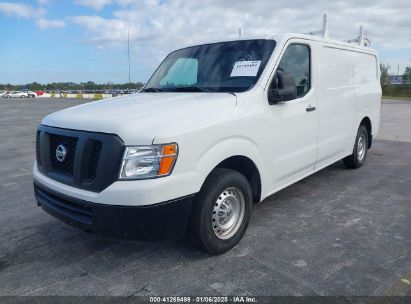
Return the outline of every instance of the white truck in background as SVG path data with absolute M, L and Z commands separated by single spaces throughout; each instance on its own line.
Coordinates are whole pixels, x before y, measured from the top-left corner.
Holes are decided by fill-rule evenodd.
M 362 167 L 380 124 L 381 91 L 378 53 L 370 48 L 316 36 L 297 34 L 274 35 L 208 43 L 176 50 L 165 58 L 141 92 L 127 96 L 89 103 L 57 112 L 44 118 L 37 132 L 37 160 L 33 167 L 35 194 L 38 204 L 46 211 L 67 223 L 111 237 L 142 240 L 175 238 L 187 235 L 191 242 L 213 254 L 220 254 L 235 246 L 242 238 L 249 222 L 253 205 L 282 189 L 341 159 L 348 168 Z

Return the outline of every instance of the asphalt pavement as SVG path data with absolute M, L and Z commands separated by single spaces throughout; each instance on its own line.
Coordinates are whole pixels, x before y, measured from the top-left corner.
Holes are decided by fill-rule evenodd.
M 33 194 L 32 179 L 32 167 L 35 156 L 35 131 L 43 116 L 54 111 L 76 105 L 86 101 L 52 99 L 8 100 L 0 99 L 0 296 L 15 295 L 237 295 L 411 295 L 411 101 L 392 100 L 384 102 L 382 108 L 383 117 L 381 131 L 368 155 L 367 163 L 360 170 L 348 170 L 339 162 L 273 195 L 254 208 L 250 225 L 241 243 L 225 255 L 212 256 L 192 248 L 185 240 L 146 243 L 109 240 L 93 234 L 82 232 L 55 219 L 37 207 Z

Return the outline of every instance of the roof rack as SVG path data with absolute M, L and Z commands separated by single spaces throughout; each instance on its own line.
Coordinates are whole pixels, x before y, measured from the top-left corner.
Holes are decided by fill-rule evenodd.
M 345 41 L 345 42 L 352 43 L 356 43 L 363 46 L 367 47 L 370 46 L 371 42 L 367 37 L 364 37 L 363 32 L 363 26 L 360 26 L 358 37 L 356 38 Z
M 353 39 L 347 40 L 344 42 L 351 43 L 356 43 L 363 46 L 367 46 L 366 47 L 370 46 L 371 42 L 367 37 L 364 37 L 363 32 L 363 26 L 360 26 L 359 33 L 358 37 L 357 37 Z M 328 23 L 328 19 L 327 14 L 323 14 L 323 27 L 321 30 L 309 32 L 306 34 L 311 35 L 319 35 L 323 37 L 324 38 L 329 38 Z
M 328 26 L 328 19 L 327 14 L 323 14 L 323 28 L 321 30 L 309 32 L 306 34 L 311 35 L 320 35 L 325 38 L 327 38 L 329 37 Z

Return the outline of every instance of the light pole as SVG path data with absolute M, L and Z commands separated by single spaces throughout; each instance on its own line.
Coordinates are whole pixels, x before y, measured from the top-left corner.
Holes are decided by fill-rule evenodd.
M 128 86 L 130 85 L 131 81 L 131 71 L 130 54 L 130 42 L 129 31 L 129 27 L 128 30 Z M 130 88 L 129 89 L 130 91 Z

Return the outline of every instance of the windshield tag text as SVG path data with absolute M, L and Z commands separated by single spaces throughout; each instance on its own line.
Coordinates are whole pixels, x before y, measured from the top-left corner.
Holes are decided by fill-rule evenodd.
M 261 61 L 238 61 L 234 63 L 234 66 L 232 71 L 230 77 L 241 77 L 243 76 L 254 77 L 257 75 Z

